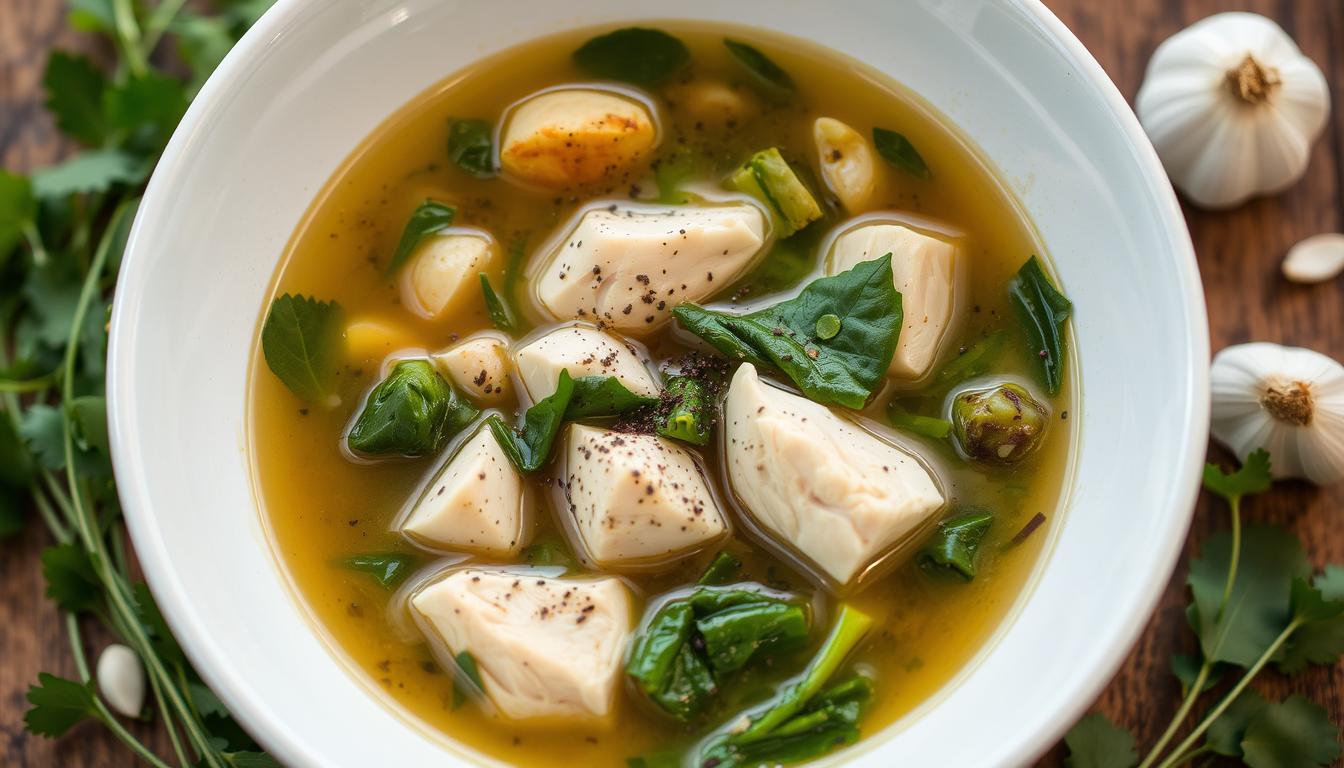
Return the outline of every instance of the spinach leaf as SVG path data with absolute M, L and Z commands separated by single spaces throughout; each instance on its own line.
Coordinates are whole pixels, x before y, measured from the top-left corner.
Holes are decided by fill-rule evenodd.
M 574 380 L 574 391 L 565 413 L 565 420 L 570 420 L 619 415 L 658 404 L 659 398 L 635 394 L 626 388 L 617 377 L 607 376 L 584 376 Z
M 1066 768 L 1133 768 L 1140 763 L 1135 740 L 1129 732 L 1116 725 L 1100 713 L 1092 713 L 1081 720 L 1064 736 L 1070 754 L 1066 760 Z
M 449 129 L 448 152 L 451 159 L 458 167 L 473 178 L 486 179 L 495 176 L 492 134 L 491 126 L 483 120 L 467 119 L 459 119 L 452 122 Z
M 925 161 L 907 137 L 898 132 L 874 126 L 872 133 L 874 145 L 878 153 L 891 164 L 919 179 L 930 179 L 932 174 Z
M 890 253 L 879 259 L 863 262 L 837 276 L 820 278 L 805 286 L 797 297 L 746 315 L 733 315 L 682 302 L 673 312 L 683 327 L 707 342 L 731 359 L 782 370 L 811 400 L 861 409 L 883 381 L 896 347 L 902 323 L 901 295 L 894 289 Z M 828 340 L 813 339 L 818 318 L 833 313 L 842 320 L 839 332 Z
M 299 295 L 284 294 L 273 301 L 261 334 L 262 352 L 269 368 L 291 392 L 303 400 L 314 403 L 326 401 L 332 395 L 330 380 L 337 366 L 341 327 L 341 310 L 336 302 L 324 302 Z
M 590 75 L 601 78 L 627 82 L 646 87 L 658 86 L 690 61 L 689 51 L 680 40 L 660 30 L 630 26 L 591 39 L 573 53 L 572 59 L 576 66 Z
M 748 44 L 730 39 L 725 39 L 724 44 L 735 58 L 773 98 L 786 97 L 794 91 L 796 87 L 789 74 L 756 48 Z
M 656 431 L 660 435 L 700 446 L 708 444 L 714 419 L 714 398 L 705 382 L 695 376 L 671 376 L 667 382 L 660 412 L 656 421 Z
M 561 370 L 555 392 L 529 407 L 526 412 L 522 429 L 517 431 L 511 428 L 497 415 L 490 416 L 487 422 L 499 444 L 511 461 L 522 473 L 536 472 L 547 460 L 555 439 L 563 423 L 565 415 L 576 386 L 567 370 Z
M 516 329 L 517 324 L 510 309 L 496 293 L 493 288 L 486 273 L 480 272 L 479 276 L 487 312 L 496 328 L 507 333 L 512 333 Z
M 1072 303 L 1058 291 L 1045 273 L 1036 257 L 1032 256 L 1023 266 L 1009 286 L 1010 296 L 1015 307 L 1030 350 L 1039 361 L 1038 372 L 1041 382 L 1052 396 L 1059 393 L 1063 381 L 1067 348 L 1064 326 L 1071 314 Z
M 417 207 L 407 222 L 385 272 L 389 276 L 396 272 L 407 260 L 422 240 L 451 226 L 455 218 L 456 208 L 428 199 Z
M 981 541 L 993 523 L 993 513 L 983 509 L 976 509 L 940 522 L 934 535 L 921 551 L 921 559 L 932 564 L 953 569 L 969 581 L 977 575 L 976 557 Z
M 730 582 L 742 565 L 741 561 L 726 551 L 720 551 L 696 583 L 699 586 L 718 586 Z
M 479 415 L 479 410 L 460 397 L 425 359 L 399 361 L 387 377 L 373 389 L 362 412 L 349 432 L 347 439 L 350 450 L 363 455 L 398 455 L 413 457 L 434 453 L 447 438 L 462 430 Z
M 459 709 L 467 700 L 483 695 L 484 690 L 477 663 L 473 655 L 467 651 L 462 651 L 453 658 L 457 669 L 454 675 L 453 690 L 453 710 Z
M 757 602 L 728 608 L 696 621 L 695 628 L 702 640 L 710 666 L 719 673 L 740 669 L 758 652 L 765 648 L 778 649 L 797 646 L 806 641 L 809 625 L 806 610 L 800 605 L 781 602 Z
M 408 576 L 414 566 L 416 559 L 413 555 L 402 553 L 372 553 L 346 557 L 340 564 L 351 570 L 370 574 L 382 586 L 389 589 L 395 587 Z

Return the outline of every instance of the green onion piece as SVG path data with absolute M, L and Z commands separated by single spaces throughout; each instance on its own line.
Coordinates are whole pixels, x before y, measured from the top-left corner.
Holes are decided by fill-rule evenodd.
M 907 432 L 934 439 L 944 439 L 952 432 L 952 422 L 940 418 L 917 415 L 908 412 L 895 401 L 888 405 L 888 418 L 893 426 Z

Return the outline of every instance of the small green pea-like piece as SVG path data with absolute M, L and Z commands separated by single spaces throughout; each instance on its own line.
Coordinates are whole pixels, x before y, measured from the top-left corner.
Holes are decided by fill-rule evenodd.
M 963 452 L 972 459 L 998 465 L 1014 465 L 1029 456 L 1040 444 L 1045 432 L 1048 419 L 1048 410 L 1024 388 L 1014 383 L 1003 383 L 989 389 L 968 391 L 957 395 L 952 407 L 953 425 L 957 440 Z

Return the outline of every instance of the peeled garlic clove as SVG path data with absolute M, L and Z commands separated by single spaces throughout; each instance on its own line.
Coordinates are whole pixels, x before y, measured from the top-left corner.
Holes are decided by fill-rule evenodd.
M 145 673 L 141 660 L 129 647 L 119 644 L 110 644 L 100 654 L 96 667 L 97 690 L 112 710 L 127 717 L 138 717 L 143 709 L 145 697 Z
M 820 117 L 813 124 L 813 134 L 818 153 L 821 172 L 826 183 L 849 213 L 862 213 L 868 206 L 876 185 L 876 167 L 872 150 L 864 136 L 845 123 L 829 117 Z
M 1344 234 L 1336 233 L 1324 233 L 1305 239 L 1290 249 L 1282 265 L 1283 274 L 1290 280 L 1300 283 L 1317 283 L 1332 279 L 1344 270 Z
M 1235 452 L 1242 461 L 1257 448 L 1269 451 L 1274 478 L 1301 477 L 1321 486 L 1344 480 L 1344 366 L 1331 358 L 1308 349 L 1285 347 L 1270 343 L 1251 343 L 1228 347 L 1215 356 L 1211 370 L 1212 415 L 1211 430 L 1214 438 Z

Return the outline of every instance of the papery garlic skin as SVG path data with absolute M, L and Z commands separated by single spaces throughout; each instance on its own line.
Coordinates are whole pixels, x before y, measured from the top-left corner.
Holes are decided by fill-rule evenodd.
M 1152 57 L 1135 103 L 1138 116 L 1174 184 L 1198 205 L 1208 208 L 1233 207 L 1253 196 L 1281 191 L 1296 182 L 1307 168 L 1311 146 L 1326 125 L 1330 104 L 1327 82 L 1318 66 L 1302 54 L 1291 37 L 1271 20 L 1255 14 L 1235 12 L 1212 15 L 1162 42 Z
M 119 644 L 110 644 L 100 654 L 96 667 L 96 677 L 98 692 L 112 710 L 126 717 L 139 717 L 143 709 L 145 697 L 145 671 L 139 656 L 129 647 Z
M 1311 350 L 1268 343 L 1251 343 L 1227 347 L 1215 356 L 1211 371 L 1212 416 L 1211 429 L 1214 438 L 1235 452 L 1241 460 L 1260 447 L 1269 452 L 1274 478 L 1305 478 L 1318 485 L 1329 485 L 1344 479 L 1344 366 L 1331 358 Z

